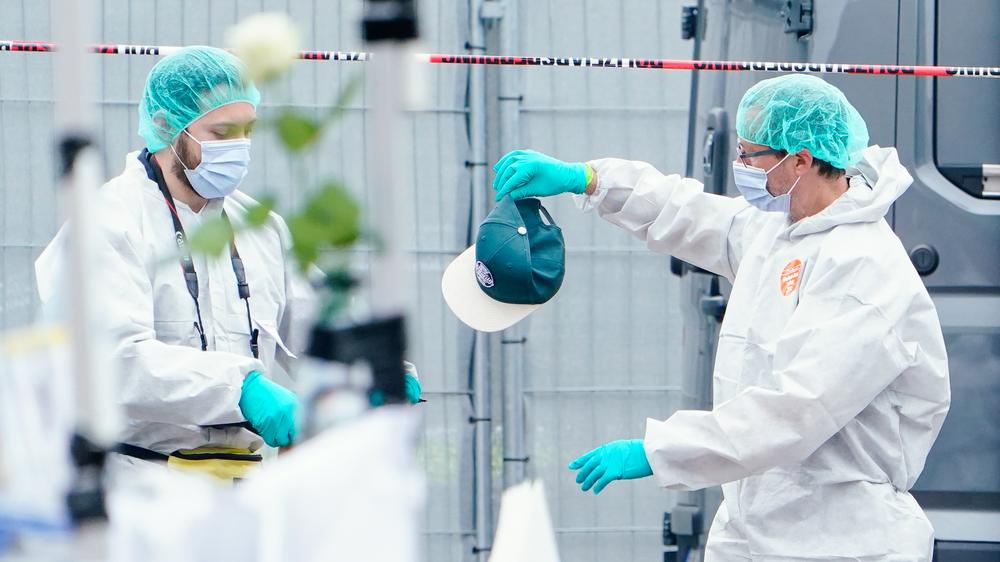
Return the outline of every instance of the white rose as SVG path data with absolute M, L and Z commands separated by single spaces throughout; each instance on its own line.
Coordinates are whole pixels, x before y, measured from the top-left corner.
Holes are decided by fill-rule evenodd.
M 283 73 L 296 59 L 301 47 L 301 36 L 299 30 L 286 14 L 275 12 L 255 14 L 246 18 L 228 30 L 226 34 L 226 41 L 231 51 L 246 64 L 249 77 L 256 81 L 268 81 Z

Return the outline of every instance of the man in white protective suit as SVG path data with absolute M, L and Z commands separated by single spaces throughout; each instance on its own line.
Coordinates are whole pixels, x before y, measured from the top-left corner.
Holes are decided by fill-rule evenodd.
M 653 476 L 666 489 L 688 491 L 722 484 L 724 499 L 707 537 L 706 562 L 745 560 L 783 562 L 799 560 L 930 561 L 934 530 L 909 491 L 916 481 L 949 409 L 950 395 L 947 355 L 935 306 L 884 216 L 912 181 L 893 148 L 869 147 L 865 121 L 839 90 L 818 77 L 791 75 L 761 81 L 745 93 L 737 112 L 738 153 L 732 169 L 741 197 L 732 198 L 704 193 L 702 184 L 692 179 L 662 174 L 646 163 L 612 158 L 569 164 L 533 151 L 510 152 L 495 166 L 497 197 L 527 197 L 576 192 L 579 205 L 642 239 L 652 251 L 668 253 L 728 279 L 734 285 L 720 333 L 714 373 L 714 408 L 710 411 L 680 410 L 664 421 L 648 419 L 645 438 L 609 442 L 570 463 L 583 490 L 599 492 L 613 480 Z
M 98 229 L 94 268 L 113 301 L 101 314 L 101 324 L 113 337 L 114 355 L 123 372 L 119 400 L 125 410 L 126 428 L 111 460 L 117 471 L 152 462 L 230 480 L 243 478 L 260 465 L 266 452 L 295 443 L 299 429 L 300 403 L 292 389 L 292 361 L 306 346 L 316 304 L 313 288 L 290 261 L 291 236 L 283 218 L 270 211 L 255 228 L 246 228 L 249 214 L 259 203 L 239 189 L 249 170 L 251 139 L 260 95 L 240 59 L 220 49 L 198 46 L 181 49 L 158 62 L 148 75 L 138 110 L 139 133 L 145 149 L 126 155 L 124 171 L 103 186 L 94 205 Z M 59 315 L 67 232 L 63 228 L 35 263 L 42 306 Z M 208 221 L 227 220 L 237 234 L 220 257 L 188 252 L 187 236 Z M 407 402 L 416 403 L 422 394 L 415 367 L 407 362 L 404 376 Z
M 289 374 L 293 350 L 303 349 L 314 302 L 313 290 L 286 259 L 291 240 L 283 219 L 271 212 L 260 228 L 241 229 L 256 201 L 238 189 L 248 171 L 252 130 L 260 97 L 239 59 L 222 50 L 208 47 L 189 47 L 163 58 L 150 70 L 139 106 L 139 130 L 145 149 L 126 155 L 123 172 L 100 188 L 94 206 L 98 228 L 93 267 L 113 300 L 100 317 L 113 339 L 114 355 L 123 372 L 119 400 L 124 408 L 126 427 L 111 463 L 118 471 L 151 462 L 200 471 L 225 479 L 242 478 L 260 463 L 264 446 L 279 447 L 291 444 L 296 438 L 299 401 L 291 389 Z M 63 228 L 35 264 L 42 305 L 58 309 L 67 231 Z M 221 218 L 238 230 L 234 240 L 219 257 L 188 252 L 185 238 L 207 222 Z

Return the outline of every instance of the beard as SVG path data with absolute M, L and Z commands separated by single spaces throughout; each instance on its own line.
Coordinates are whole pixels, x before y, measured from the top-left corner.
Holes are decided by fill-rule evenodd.
M 185 173 L 185 164 L 190 170 L 195 168 L 190 164 L 196 160 L 196 155 L 192 146 L 193 142 L 183 134 L 178 136 L 178 142 L 175 148 L 176 154 L 169 171 L 182 184 L 193 191 L 195 191 Z M 183 166 L 180 161 L 183 161 Z

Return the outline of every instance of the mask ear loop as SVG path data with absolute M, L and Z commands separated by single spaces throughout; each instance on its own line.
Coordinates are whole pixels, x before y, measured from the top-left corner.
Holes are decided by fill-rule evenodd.
M 798 176 L 796 180 L 793 184 L 793 185 L 786 194 L 788 195 L 790 200 L 791 194 L 792 193 L 801 179 L 802 176 Z
M 783 158 L 777 163 L 764 173 L 768 174 L 782 164 L 787 158 L 791 156 L 791 153 L 787 153 L 785 157 Z
M 179 156 L 173 146 L 173 144 L 169 145 L 176 160 L 181 164 L 185 171 L 190 171 L 190 170 L 186 165 L 179 157 Z
M 186 128 L 181 131 L 188 135 L 191 139 L 201 146 L 202 146 L 202 141 L 199 140 L 192 135 L 188 132 L 187 128 Z
M 789 153 L 771 168 L 764 173 L 768 174 L 782 164 L 792 153 Z M 789 191 L 782 195 L 786 195 L 790 198 L 792 193 L 801 179 L 802 176 L 798 176 Z
M 181 163 L 183 168 L 187 171 L 191 171 L 191 169 L 187 167 L 174 148 L 173 143 L 169 145 L 175 157 L 179 163 Z M 181 131 L 186 134 L 193 140 L 201 146 L 201 142 L 188 132 L 186 128 Z
M 802 176 L 798 176 L 797 178 L 789 190 L 786 194 L 788 198 L 789 208 L 790 210 L 791 202 L 791 197 L 792 193 L 801 179 Z

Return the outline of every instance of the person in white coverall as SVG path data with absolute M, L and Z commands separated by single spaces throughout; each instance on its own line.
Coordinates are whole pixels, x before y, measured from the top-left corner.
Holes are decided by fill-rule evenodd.
M 115 341 L 115 356 L 124 372 L 120 395 L 128 424 L 111 462 L 124 468 L 147 462 L 162 462 L 180 469 L 198 470 L 226 479 L 241 478 L 261 462 L 265 447 L 287 446 L 296 441 L 300 406 L 290 379 L 292 359 L 305 348 L 316 303 L 311 285 L 287 259 L 292 240 L 284 220 L 272 211 L 259 228 L 241 228 L 257 202 L 238 189 L 249 170 L 252 131 L 260 95 L 240 60 L 221 49 L 191 46 L 163 58 L 149 73 L 138 109 L 139 131 L 146 148 L 126 155 L 124 172 L 101 187 L 95 209 L 99 233 L 94 266 L 114 301 L 102 314 L 102 322 Z M 58 310 L 67 232 L 63 228 L 36 263 L 39 292 L 44 305 Z M 228 220 L 237 233 L 222 256 L 211 257 L 187 252 L 186 236 L 208 220 Z M 405 384 L 407 401 L 417 403 L 421 392 L 415 367 L 408 363 Z
M 734 285 L 720 333 L 714 373 L 714 408 L 710 411 L 681 410 L 664 421 L 648 419 L 645 438 L 610 442 L 571 462 L 583 489 L 598 492 L 614 480 L 652 476 L 666 489 L 689 491 L 722 484 L 724 500 L 710 529 L 705 558 L 709 562 L 740 560 L 784 562 L 796 560 L 930 561 L 934 530 L 909 491 L 917 479 L 949 409 L 950 393 L 946 351 L 935 306 L 884 215 L 912 181 L 893 148 L 869 147 L 865 122 L 839 90 L 817 77 L 792 75 L 761 81 L 745 93 L 737 113 L 738 154 L 733 163 L 734 180 L 742 196 L 733 198 L 704 193 L 699 181 L 661 173 L 646 163 L 609 158 L 571 165 L 532 151 L 512 151 L 496 165 L 498 197 L 544 196 L 574 191 L 580 205 L 645 241 L 651 250 L 670 254 L 728 279 Z
M 126 429 L 111 462 L 121 469 L 152 461 L 202 469 L 223 478 L 238 478 L 260 462 L 263 444 L 278 448 L 294 442 L 298 405 L 288 374 L 292 350 L 303 348 L 314 300 L 311 287 L 285 259 L 291 240 L 284 221 L 272 212 L 261 229 L 240 229 L 221 257 L 186 253 L 185 237 L 206 221 L 223 217 L 237 228 L 257 202 L 237 189 L 248 171 L 251 129 L 254 125 L 259 94 L 238 59 L 222 50 L 192 46 L 162 59 L 150 72 L 139 108 L 140 132 L 146 149 L 126 155 L 124 171 L 101 188 L 95 208 L 98 233 L 94 266 L 114 299 L 100 317 L 114 339 L 114 354 L 123 372 L 119 400 L 125 409 Z M 66 229 L 62 230 L 40 257 L 35 267 L 43 305 L 56 303 L 64 267 Z

